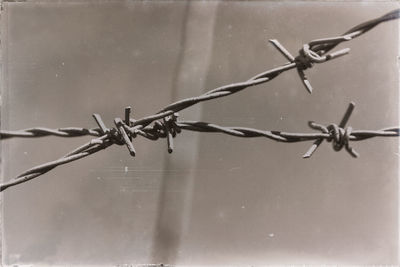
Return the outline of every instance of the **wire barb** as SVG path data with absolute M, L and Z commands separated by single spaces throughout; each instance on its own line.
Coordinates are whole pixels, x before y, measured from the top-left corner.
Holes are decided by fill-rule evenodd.
M 347 123 L 355 107 L 355 103 L 351 102 L 348 107 L 339 125 L 333 124 L 329 125 L 328 127 L 324 127 L 324 126 L 311 121 L 310 120 L 309 125 L 312 129 L 319 130 L 324 133 L 330 136 L 326 139 L 329 141 L 333 140 L 333 147 L 335 151 L 340 151 L 344 145 L 347 151 L 354 157 L 359 157 L 358 153 L 349 146 L 350 137 L 352 129 L 351 127 L 346 128 L 346 130 L 343 129 Z M 303 158 L 310 158 L 322 142 L 323 142 L 324 138 L 318 138 L 309 149 L 303 156 Z
M 119 118 L 115 118 L 114 121 L 115 124 L 125 143 L 130 154 L 130 155 L 134 157 L 136 154 L 136 152 L 133 145 L 131 141 L 132 140 L 131 136 L 127 136 L 129 135 L 127 134 L 124 127 L 123 126 L 124 122 Z
M 312 67 L 314 63 L 322 63 L 347 54 L 349 53 L 350 49 L 348 48 L 343 49 L 329 54 L 325 56 L 321 56 L 315 52 L 310 49 L 310 44 L 315 43 L 332 42 L 332 40 L 349 40 L 352 38 L 346 37 L 341 37 L 339 38 L 335 38 L 323 39 L 312 41 L 308 44 L 304 44 L 297 57 L 292 56 L 290 53 L 278 40 L 274 39 L 269 40 L 274 46 L 290 63 L 294 63 L 297 69 L 298 74 L 301 80 L 307 91 L 311 94 L 313 90 L 311 84 L 303 71 Z
M 173 143 L 173 138 L 170 127 L 169 126 L 169 118 L 167 117 L 165 118 L 163 118 L 164 125 L 166 134 L 167 134 L 167 138 L 168 152 L 171 153 L 172 153 L 174 148 Z
M 95 114 L 92 115 L 99 127 L 102 135 L 107 134 L 108 130 L 109 131 L 102 120 L 100 115 L 95 113 Z

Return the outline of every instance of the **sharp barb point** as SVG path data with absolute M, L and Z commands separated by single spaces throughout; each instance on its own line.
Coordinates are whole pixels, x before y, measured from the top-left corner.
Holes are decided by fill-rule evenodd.
M 123 123 L 121 119 L 120 118 L 116 118 L 114 121 L 115 124 L 118 130 L 121 134 L 125 144 L 131 156 L 135 156 L 136 154 L 136 152 L 132 143 L 130 139 L 123 126 Z
M 96 113 L 95 113 L 92 115 L 99 127 L 102 134 L 106 134 L 106 133 L 108 130 L 103 121 L 102 120 L 100 115 Z
M 299 68 L 297 70 L 301 80 L 307 91 L 311 94 L 312 94 L 313 90 L 313 89 L 303 70 Z
M 269 42 L 272 43 L 275 48 L 287 59 L 291 62 L 294 62 L 295 60 L 295 58 L 291 54 L 278 40 L 274 39 L 270 39 Z

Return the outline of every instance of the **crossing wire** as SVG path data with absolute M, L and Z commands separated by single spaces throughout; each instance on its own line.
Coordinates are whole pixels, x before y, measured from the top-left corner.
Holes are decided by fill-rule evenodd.
M 212 133 L 220 133 L 245 138 L 264 137 L 275 141 L 287 143 L 310 141 L 315 141 L 303 157 L 309 158 L 324 140 L 331 142 L 335 151 L 339 151 L 343 148 L 354 157 L 358 157 L 358 153 L 350 146 L 350 142 L 363 140 L 375 137 L 398 137 L 400 133 L 400 127 L 385 128 L 380 130 L 353 130 L 351 126 L 345 127 L 355 106 L 352 101 L 339 124 L 332 123 L 326 126 L 315 122 L 309 122 L 309 127 L 320 132 L 308 133 L 293 133 L 278 131 L 270 131 L 241 127 L 229 127 L 216 125 L 211 123 L 195 121 L 178 121 L 178 112 L 196 104 L 218 98 L 225 97 L 243 90 L 249 87 L 265 83 L 275 78 L 280 74 L 295 68 L 308 93 L 312 93 L 313 89 L 304 71 L 314 66 L 348 54 L 350 49 L 346 48 L 333 52 L 329 52 L 343 42 L 349 41 L 365 33 L 383 22 L 394 20 L 400 18 L 400 8 L 375 19 L 367 21 L 352 28 L 340 36 L 314 40 L 303 45 L 295 58 L 284 46 L 274 39 L 270 40 L 271 44 L 287 59 L 287 63 L 256 75 L 246 81 L 222 86 L 211 90 L 199 96 L 180 100 L 165 107 L 153 115 L 134 120 L 130 115 L 132 109 L 126 106 L 124 119 L 114 118 L 115 127 L 107 128 L 99 114 L 92 114 L 99 128 L 88 128 L 71 127 L 52 129 L 40 127 L 13 131 L 0 130 L 0 139 L 6 139 L 18 137 L 25 138 L 51 136 L 66 137 L 91 136 L 95 138 L 58 159 L 32 168 L 22 173 L 13 179 L 0 185 L 0 192 L 10 187 L 26 182 L 46 173 L 58 166 L 86 157 L 114 145 L 125 145 L 132 156 L 137 154 L 132 142 L 134 138 L 141 136 L 150 140 L 167 139 L 169 153 L 173 152 L 173 140 L 182 130 Z

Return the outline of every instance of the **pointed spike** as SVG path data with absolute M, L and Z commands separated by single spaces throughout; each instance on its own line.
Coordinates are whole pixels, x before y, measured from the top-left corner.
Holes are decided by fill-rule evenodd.
M 346 149 L 352 157 L 357 158 L 359 157 L 359 153 L 352 148 L 350 147 L 346 147 Z
M 340 128 L 344 128 L 348 121 L 355 107 L 355 103 L 353 101 L 351 102 L 350 102 L 348 107 L 339 125 Z
M 168 153 L 172 153 L 174 148 L 173 142 L 173 138 L 170 128 L 168 124 L 168 119 L 164 118 L 163 120 L 167 136 Z
M 269 41 L 283 56 L 291 62 L 294 62 L 295 60 L 295 59 L 287 49 L 281 45 L 279 41 L 275 39 L 270 39 Z
M 316 150 L 322 142 L 323 141 L 322 137 L 321 139 L 317 139 L 303 156 L 303 158 L 310 158 L 312 155 Z
M 298 73 L 302 82 L 306 89 L 311 95 L 313 90 L 313 89 L 303 70 L 299 68 L 297 68 Z
M 303 82 L 307 90 L 311 95 L 313 90 L 313 89 L 308 79 L 304 79 Z
M 128 126 L 130 126 L 130 121 L 131 107 L 129 106 L 125 108 L 125 124 Z
M 136 154 L 136 152 L 132 143 L 124 128 L 122 124 L 123 124 L 122 120 L 119 118 L 115 118 L 114 121 L 115 125 L 116 125 L 118 130 L 121 134 L 123 138 L 128 150 L 130 154 L 130 155 L 134 157 Z
M 131 111 L 131 107 L 129 106 L 125 108 L 125 123 L 129 128 L 131 125 L 130 117 Z M 130 136 L 129 135 L 129 140 L 132 141 L 132 137 Z
M 102 117 L 98 114 L 95 113 L 92 115 L 99 127 L 102 134 L 106 134 L 106 133 L 108 130 L 101 118 Z

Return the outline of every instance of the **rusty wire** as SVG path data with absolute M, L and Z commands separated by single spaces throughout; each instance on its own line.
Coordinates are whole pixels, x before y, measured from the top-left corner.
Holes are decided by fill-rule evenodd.
M 139 136 L 152 140 L 156 140 L 160 138 L 166 138 L 170 154 L 173 150 L 173 138 L 183 130 L 203 132 L 217 132 L 239 137 L 264 137 L 275 141 L 288 143 L 314 140 L 313 146 L 302 156 L 308 159 L 324 140 L 332 143 L 335 151 L 340 151 L 343 147 L 355 158 L 359 154 L 349 145 L 351 141 L 358 141 L 380 136 L 387 137 L 400 135 L 400 128 L 396 127 L 383 129 L 375 131 L 365 130 L 354 130 L 349 126 L 344 128 L 354 108 L 354 102 L 350 104 L 342 120 L 338 125 L 333 123 L 327 126 L 312 122 L 308 122 L 311 128 L 320 132 L 316 133 L 292 133 L 277 131 L 267 131 L 242 127 L 226 127 L 204 122 L 192 121 L 179 121 L 177 112 L 201 102 L 226 96 L 236 93 L 249 87 L 268 82 L 283 72 L 296 68 L 303 84 L 309 93 L 312 93 L 312 88 L 303 70 L 310 68 L 316 63 L 323 63 L 347 54 L 350 49 L 346 48 L 335 52 L 329 53 L 334 47 L 345 41 L 351 40 L 370 30 L 382 22 L 398 19 L 400 15 L 400 8 L 378 18 L 363 23 L 354 27 L 341 36 L 314 40 L 304 45 L 295 58 L 276 40 L 269 40 L 289 62 L 285 64 L 259 74 L 246 81 L 222 86 L 195 97 L 184 99 L 171 104 L 162 109 L 154 115 L 148 116 L 137 120 L 130 118 L 131 107 L 125 108 L 125 120 L 118 118 L 114 120 L 115 127 L 107 129 L 99 114 L 92 114 L 99 128 L 90 129 L 73 127 L 54 129 L 40 127 L 14 131 L 0 130 L 0 139 L 6 139 L 16 137 L 22 137 L 27 138 L 31 137 L 56 136 L 62 137 L 95 136 L 96 138 L 72 151 L 61 158 L 35 167 L 28 170 L 0 186 L 0 192 L 11 186 L 26 182 L 48 172 L 58 166 L 83 158 L 115 144 L 120 145 L 125 145 L 132 156 L 137 155 L 131 140 Z

